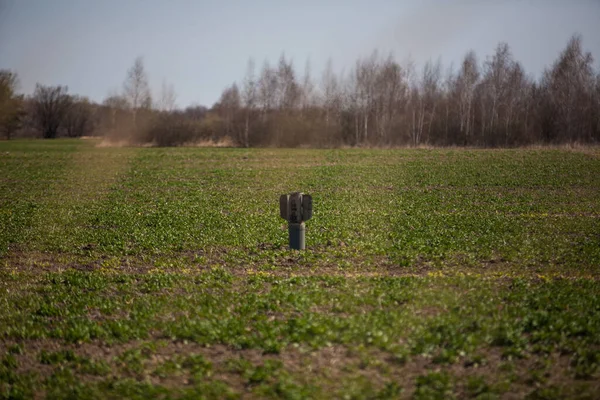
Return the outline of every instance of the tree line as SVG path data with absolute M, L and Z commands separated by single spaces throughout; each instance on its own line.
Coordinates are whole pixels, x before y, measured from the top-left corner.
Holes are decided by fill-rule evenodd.
M 258 72 L 253 60 L 249 60 L 243 78 L 224 89 L 218 101 L 210 109 L 199 105 L 177 110 L 175 89 L 164 81 L 157 96 L 152 96 L 142 58 L 138 58 L 127 72 L 121 93 L 113 93 L 99 105 L 79 96 L 69 95 L 66 87 L 37 85 L 32 96 L 16 95 L 18 76 L 12 71 L 0 71 L 0 129 L 8 139 L 18 133 L 44 137 L 96 135 L 118 140 L 167 146 L 228 139 L 239 146 L 312 146 L 316 147 L 351 146 L 400 146 L 411 145 L 505 147 L 533 144 L 600 143 L 600 71 L 594 71 L 592 55 L 582 49 L 582 37 L 574 35 L 555 61 L 537 80 L 530 76 L 513 56 L 507 43 L 499 43 L 493 54 L 480 61 L 473 51 L 468 52 L 459 65 L 445 68 L 440 61 L 429 61 L 419 69 L 411 62 L 398 63 L 392 55 L 382 56 L 376 51 L 358 59 L 353 67 L 344 73 L 336 73 L 330 60 L 318 78 L 313 78 L 308 61 L 301 76 L 291 60 L 282 55 L 275 66 L 265 61 Z

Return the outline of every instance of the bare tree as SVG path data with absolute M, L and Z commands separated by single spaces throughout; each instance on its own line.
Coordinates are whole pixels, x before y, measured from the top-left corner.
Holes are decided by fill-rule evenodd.
M 344 135 L 352 139 L 349 141 L 354 145 L 359 145 L 361 141 L 360 130 L 360 113 L 361 109 L 360 92 L 358 82 L 358 75 L 355 69 L 350 71 L 347 79 L 339 79 L 342 87 L 341 93 L 343 114 L 342 123 L 349 132 Z
M 358 59 L 355 72 L 356 76 L 357 101 L 362 117 L 362 142 L 366 144 L 369 139 L 369 119 L 374 107 L 374 98 L 375 84 L 378 68 L 378 52 L 374 51 L 368 59 Z
M 168 83 L 164 79 L 162 82 L 161 89 L 158 101 L 158 107 L 160 111 L 167 112 L 171 112 L 175 109 L 176 105 L 177 96 L 174 87 L 172 83 Z
M 263 119 L 263 123 L 266 122 L 267 115 L 271 111 L 275 104 L 275 99 L 278 88 L 277 72 L 272 69 L 266 60 L 263 65 L 258 83 L 258 101 L 260 105 Z
M 396 63 L 390 54 L 382 64 L 378 71 L 375 81 L 375 119 L 378 135 L 378 140 L 380 144 L 385 143 L 390 141 L 390 131 L 392 123 L 400 109 L 400 103 L 407 89 L 404 79 L 404 74 L 402 68 Z
M 93 130 L 92 117 L 92 107 L 88 99 L 77 96 L 71 96 L 70 102 L 71 104 L 68 111 L 65 116 L 63 124 L 68 137 L 80 137 L 86 135 Z
M 14 131 L 19 128 L 21 120 L 24 115 L 23 102 L 22 96 L 17 96 L 15 92 L 18 85 L 18 78 L 17 74 L 9 70 L 0 70 L 0 130 L 4 132 L 6 138 L 10 139 Z
M 117 115 L 122 114 L 126 112 L 129 113 L 129 103 L 127 99 L 123 96 L 114 93 L 105 98 L 102 104 L 104 108 L 109 114 L 109 120 L 106 128 L 111 131 L 115 130 L 117 126 Z
M 448 68 L 446 72 L 446 76 L 444 80 L 443 87 L 444 114 L 443 133 L 443 140 L 442 142 L 446 145 L 450 144 L 450 140 L 449 136 L 452 123 L 451 112 L 454 108 L 454 98 L 453 96 L 456 78 L 453 69 L 452 63 Z
M 323 109 L 325 121 L 325 133 L 328 137 L 330 134 L 330 128 L 333 124 L 333 120 L 337 118 L 339 114 L 341 105 L 341 90 L 338 79 L 333 71 L 332 62 L 330 58 L 327 63 L 321 79 L 321 87 L 322 99 L 321 106 Z
M 424 65 L 421 78 L 416 87 L 412 89 L 413 105 L 413 130 L 413 144 L 418 145 L 422 142 L 425 129 L 425 125 L 427 125 L 427 137 L 426 142 L 431 135 L 431 131 L 434 121 L 440 96 L 441 62 L 439 59 L 435 64 L 429 61 Z
M 242 95 L 242 104 L 245 110 L 244 132 L 243 139 L 243 144 L 245 147 L 249 147 L 250 126 L 250 119 L 256 105 L 257 99 L 257 83 L 255 73 L 255 65 L 253 59 L 249 59 L 247 65 L 246 74 L 243 81 L 241 97 Z
M 420 119 L 421 111 L 423 107 L 423 97 L 420 90 L 421 80 L 416 71 L 416 66 L 412 60 L 407 60 L 405 67 L 407 79 L 407 83 L 409 87 L 406 111 L 409 124 L 409 130 L 410 141 L 413 146 L 419 145 L 421 140 Z
M 188 118 L 195 121 L 200 121 L 205 118 L 209 110 L 205 107 L 197 104 L 193 104 L 189 106 L 183 111 L 183 115 Z
M 307 59 L 305 64 L 304 73 L 302 80 L 302 84 L 300 89 L 301 97 L 301 109 L 304 114 L 309 108 L 314 106 L 315 85 L 312 79 L 311 72 L 310 59 Z
M 507 43 L 500 43 L 497 47 L 494 56 L 489 60 L 484 63 L 484 68 L 482 102 L 482 111 L 484 114 L 482 117 L 482 134 L 486 133 L 486 127 L 491 136 L 496 135 L 497 125 L 500 118 L 499 111 L 505 107 L 507 102 L 507 93 L 509 86 L 510 73 L 514 63 L 509 47 Z
M 8 70 L 0 70 L 0 104 L 4 105 L 8 101 L 15 95 L 15 91 L 17 87 L 18 81 L 18 77 L 16 73 L 12 71 Z
M 151 108 L 151 97 L 148 80 L 143 61 L 141 56 L 136 58 L 132 67 L 128 70 L 126 78 L 123 85 L 124 95 L 127 99 L 132 110 L 134 127 L 135 127 L 137 113 L 140 108 Z
M 595 120 L 596 120 L 595 127 L 595 133 L 594 138 L 596 142 L 600 142 L 600 70 L 596 76 L 594 96 L 594 100 Z
M 581 37 L 576 35 L 571 38 L 568 44 L 550 70 L 545 72 L 542 84 L 548 97 L 548 101 L 551 106 L 550 112 L 555 113 L 552 137 L 563 141 L 570 141 L 588 139 L 591 132 L 591 124 L 590 115 L 594 106 L 593 101 L 594 74 L 593 69 L 593 56 L 588 52 L 584 52 L 582 48 Z
M 271 65 L 266 60 L 261 70 L 256 72 L 254 63 L 250 58 L 240 88 L 235 84 L 226 88 L 211 110 L 199 107 L 189 109 L 184 112 L 174 111 L 175 97 L 173 86 L 164 82 L 157 98 L 158 109 L 170 112 L 161 115 L 162 127 L 154 129 L 153 137 L 159 137 L 172 121 L 176 144 L 187 138 L 232 136 L 241 145 L 271 144 L 293 146 L 302 144 L 325 145 L 345 143 L 355 145 L 412 144 L 430 143 L 440 145 L 510 146 L 542 140 L 561 142 L 578 141 L 587 142 L 600 141 L 600 77 L 594 69 L 591 54 L 583 51 L 580 37 L 574 36 L 554 64 L 546 70 L 541 80 L 535 81 L 514 58 L 507 43 L 499 43 L 489 58 L 480 66 L 474 52 L 468 52 L 455 72 L 451 67 L 445 74 L 440 62 L 428 62 L 417 69 L 413 64 L 398 64 L 393 56 L 379 57 L 377 51 L 366 57 L 360 57 L 348 72 L 335 73 L 330 59 L 316 87 L 312 77 L 308 59 L 302 76 L 297 75 L 293 62 L 282 54 L 277 64 Z M 136 113 L 152 116 L 152 100 L 142 59 L 138 58 L 128 73 L 123 86 L 123 98 L 110 98 L 98 110 L 99 120 L 106 121 L 110 109 L 113 114 L 111 127 L 135 128 Z M 62 126 L 70 135 L 74 131 L 69 116 Z M 157 118 L 140 118 L 138 126 L 146 128 L 144 121 L 156 122 Z M 121 122 L 115 125 L 115 113 L 120 114 Z M 0 106 L 0 116 L 8 108 Z
M 219 101 L 215 107 L 223 116 L 225 123 L 225 134 L 230 137 L 238 139 L 241 142 L 236 122 L 241 105 L 240 93 L 237 84 L 235 83 L 223 91 Z
M 287 61 L 284 54 L 282 54 L 279 61 L 277 73 L 278 86 L 277 99 L 277 105 L 280 110 L 290 111 L 297 108 L 300 100 L 300 88 L 297 82 L 294 67 L 292 61 Z
M 504 144 L 509 145 L 513 138 L 516 128 L 515 124 L 517 117 L 520 113 L 518 109 L 519 106 L 524 106 L 520 108 L 522 109 L 527 107 L 523 103 L 526 98 L 526 91 L 528 86 L 528 82 L 523 69 L 519 62 L 514 62 L 510 68 L 506 93 L 504 119 Z
M 67 93 L 68 89 L 64 86 L 44 86 L 37 83 L 33 98 L 33 117 L 37 126 L 42 132 L 44 138 L 56 138 L 59 128 L 63 123 L 71 105 L 71 99 Z
M 466 145 L 470 143 L 471 136 L 473 132 L 473 104 L 475 89 L 479 79 L 479 71 L 476 56 L 474 52 L 470 51 L 466 55 L 462 63 L 462 66 L 457 78 L 456 85 L 457 95 L 459 103 L 460 131 L 463 139 L 463 144 Z

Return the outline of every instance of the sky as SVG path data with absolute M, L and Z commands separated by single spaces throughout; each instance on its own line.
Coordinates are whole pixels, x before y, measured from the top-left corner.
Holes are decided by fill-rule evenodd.
M 143 57 L 152 90 L 157 97 L 163 81 L 173 85 L 179 107 L 197 104 L 212 106 L 227 85 L 243 79 L 249 57 L 253 58 L 258 70 L 266 59 L 274 66 L 282 53 L 292 59 L 298 75 L 302 75 L 308 59 L 313 79 L 319 80 L 327 60 L 331 58 L 335 71 L 349 71 L 358 57 L 369 56 L 375 48 L 382 54 L 392 53 L 398 62 L 413 61 L 417 67 L 429 60 L 441 59 L 445 67 L 451 64 L 458 65 L 468 50 L 475 50 L 481 62 L 491 55 L 499 42 L 508 42 L 515 58 L 534 76 L 539 76 L 557 57 L 573 33 L 582 34 L 584 48 L 600 60 L 600 0 L 453 0 L 214 0 L 0 0 L 0 69 L 11 69 L 19 74 L 21 93 L 32 93 L 36 83 L 48 85 L 67 85 L 70 93 L 82 95 L 99 102 L 109 95 L 121 92 L 126 73 L 138 56 Z

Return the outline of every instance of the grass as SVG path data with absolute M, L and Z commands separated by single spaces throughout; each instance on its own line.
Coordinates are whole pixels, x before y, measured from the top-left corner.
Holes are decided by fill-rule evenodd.
M 600 153 L 593 149 L 580 152 L 552 149 L 488 150 L 430 149 L 406 150 L 345 150 L 96 148 L 90 141 L 0 141 L 0 398 L 56 397 L 97 398 L 420 398 L 588 398 L 600 392 Z M 278 195 L 300 189 L 314 196 L 314 216 L 307 224 L 307 251 L 288 251 L 286 225 L 278 216 Z

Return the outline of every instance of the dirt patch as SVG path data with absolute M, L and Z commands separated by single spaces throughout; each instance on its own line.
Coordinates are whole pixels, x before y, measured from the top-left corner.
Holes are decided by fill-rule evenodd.
M 35 373 L 44 378 L 52 374 L 57 366 L 40 363 L 40 352 L 72 351 L 76 356 L 107 363 L 111 368 L 110 377 L 128 377 L 174 389 L 178 389 L 193 385 L 195 377 L 185 368 L 163 373 L 157 373 L 169 363 L 179 365 L 189 356 L 201 356 L 209 366 L 204 379 L 216 379 L 224 382 L 237 392 L 250 394 L 253 384 L 247 380 L 252 369 L 265 364 L 268 360 L 279 362 L 283 371 L 301 383 L 321 385 L 331 393 L 344 389 L 347 384 L 358 377 L 365 378 L 377 388 L 382 388 L 386 383 L 393 382 L 405 389 L 402 396 L 410 396 L 415 392 L 417 377 L 434 372 L 446 373 L 452 377 L 455 394 L 460 398 L 472 396 L 474 388 L 469 385 L 470 378 L 478 378 L 491 387 L 506 381 L 509 385 L 503 394 L 503 398 L 521 398 L 541 387 L 556 387 L 567 388 L 578 384 L 586 386 L 590 393 L 600 393 L 599 376 L 576 380 L 570 367 L 570 356 L 555 353 L 547 355 L 528 354 L 524 358 L 508 360 L 498 348 L 484 349 L 478 353 L 479 362 L 475 363 L 465 357 L 452 364 L 436 364 L 431 357 L 414 356 L 405 360 L 387 352 L 375 349 L 337 345 L 316 349 L 289 346 L 278 354 L 267 354 L 257 349 L 236 349 L 221 345 L 207 347 L 188 342 L 160 340 L 156 341 L 136 341 L 128 343 L 111 345 L 99 342 L 70 345 L 51 340 L 22 342 L 23 353 L 15 356 L 18 362 L 17 373 Z M 126 356 L 133 353 L 141 365 L 140 369 L 131 370 L 126 363 L 136 363 Z M 81 373 L 78 378 L 85 382 L 98 381 L 99 377 Z M 0 352 L 5 352 L 16 342 L 0 342 Z M 240 370 L 240 365 L 251 370 Z
M 285 278 L 311 276 L 328 276 L 354 278 L 385 277 L 435 277 L 468 276 L 496 279 L 521 277 L 535 279 L 583 279 L 600 280 L 599 266 L 583 266 L 578 269 L 562 268 L 560 264 L 546 264 L 524 265 L 499 258 L 493 258 L 476 261 L 457 255 L 450 259 L 438 260 L 416 259 L 406 266 L 387 256 L 377 255 L 361 255 L 337 253 L 337 248 L 319 247 L 308 249 L 306 253 L 291 252 L 267 245 L 246 251 L 247 257 L 238 257 L 239 249 L 225 247 L 152 256 L 108 256 L 99 252 L 92 244 L 77 254 L 40 252 L 15 249 L 0 259 L 0 271 L 32 273 L 74 270 L 89 272 L 100 271 L 127 274 L 142 274 L 154 272 L 166 272 L 196 274 L 219 268 L 237 277 L 245 277 L 253 275 L 263 275 Z

